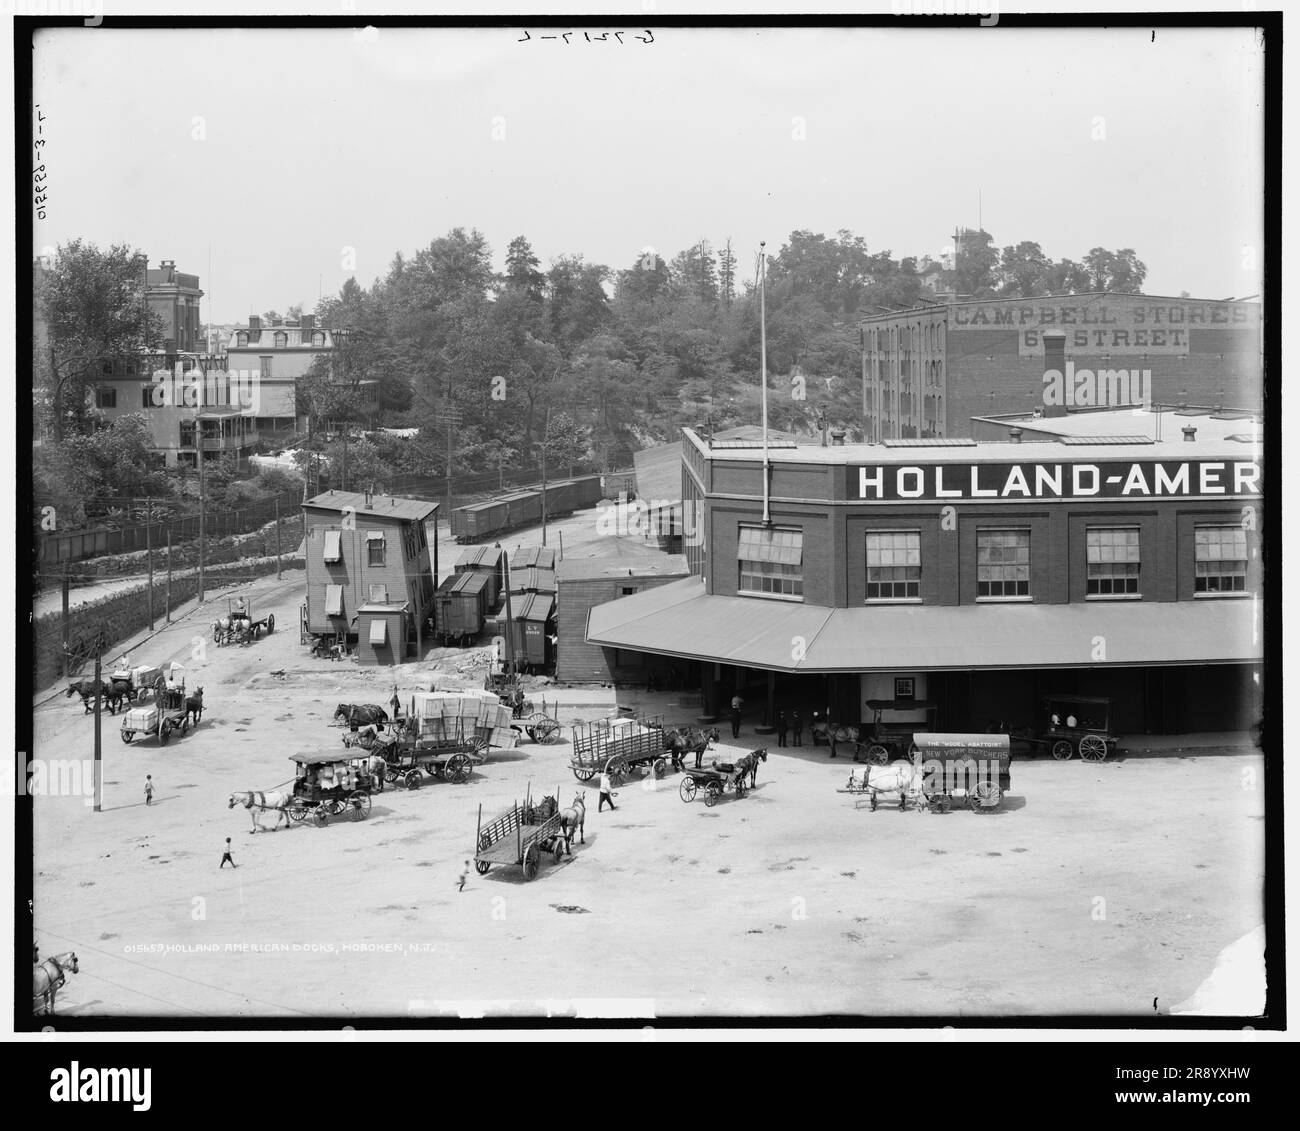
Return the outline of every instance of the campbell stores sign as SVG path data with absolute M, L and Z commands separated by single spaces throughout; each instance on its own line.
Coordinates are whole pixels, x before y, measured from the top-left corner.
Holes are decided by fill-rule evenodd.
M 1257 460 L 1166 460 L 1087 463 L 1018 462 L 1007 464 L 980 464 L 868 465 L 850 469 L 849 496 L 871 501 L 1120 498 L 1210 498 L 1230 496 L 1259 496 L 1261 470 Z

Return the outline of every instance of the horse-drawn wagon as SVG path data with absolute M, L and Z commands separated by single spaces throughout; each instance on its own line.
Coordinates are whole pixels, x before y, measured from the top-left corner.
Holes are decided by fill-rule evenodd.
M 910 748 L 911 760 L 899 759 L 884 767 L 865 766 L 860 782 L 852 772 L 846 787 L 837 792 L 866 796 L 874 812 L 881 796 L 897 796 L 899 811 L 906 811 L 910 802 L 914 808 L 928 807 L 931 812 L 947 813 L 954 805 L 954 794 L 963 795 L 967 807 L 976 812 L 998 809 L 1010 784 L 1011 741 L 1006 734 L 942 733 L 917 733 Z
M 113 690 L 129 703 L 144 702 L 152 693 L 156 702 L 166 687 L 166 679 L 162 668 L 144 665 L 129 667 L 124 664 L 108 674 L 107 681 L 114 686 Z
M 573 750 L 570 767 L 578 781 L 587 782 L 600 772 L 607 772 L 614 787 L 620 786 L 636 766 L 651 764 L 656 778 L 662 778 L 668 769 L 669 757 L 666 751 L 662 721 L 658 719 L 631 719 L 619 718 L 572 726 Z
M 1101 762 L 1118 747 L 1119 737 L 1111 733 L 1111 702 L 1109 698 L 1057 695 L 1046 698 L 1044 706 L 1048 724 L 1037 741 L 1049 745 L 1054 759 L 1063 760 L 1071 758 L 1076 751 L 1084 762 Z
M 486 761 L 489 740 L 475 728 L 467 729 L 463 719 L 449 717 L 444 719 L 425 719 L 423 734 L 419 730 L 421 719 L 410 718 L 382 733 L 367 728 L 342 735 L 345 746 L 361 748 L 381 757 L 385 764 L 385 781 L 391 784 L 401 780 L 408 790 L 418 789 L 423 777 L 440 777 L 455 784 L 468 782 L 475 768 Z
M 892 760 L 908 757 L 915 736 L 932 730 L 938 714 L 937 704 L 923 700 L 870 700 L 865 704 L 872 712 L 872 721 L 858 740 L 853 742 L 855 761 L 864 761 L 872 765 L 884 765 Z
M 703 793 L 706 806 L 712 807 L 730 787 L 738 799 L 743 798 L 748 788 L 754 788 L 759 761 L 766 761 L 768 751 L 761 749 L 747 753 L 733 763 L 714 762 L 708 767 L 684 769 L 684 776 L 679 787 L 679 794 L 684 802 L 690 803 L 698 793 Z M 749 787 L 745 785 L 746 777 L 750 779 Z
M 523 806 L 517 803 L 484 824 L 480 805 L 476 833 L 474 862 L 477 873 L 484 876 L 493 864 L 521 866 L 526 881 L 534 879 L 538 871 L 542 854 L 551 854 L 555 863 L 559 863 L 566 851 L 571 851 L 563 813 L 558 806 L 558 788 L 555 796 L 545 796 L 538 802 L 532 801 L 530 789 Z
M 189 731 L 189 718 L 194 706 L 186 697 L 184 671 L 179 664 L 172 663 L 165 674 L 160 674 L 154 704 L 128 709 L 121 722 L 121 736 L 124 743 L 130 744 L 137 735 L 144 737 L 156 736 L 161 745 L 167 745 L 173 732 L 178 732 L 183 736 Z M 197 710 L 201 712 L 201 688 Z
M 294 755 L 291 759 L 297 768 L 291 797 L 284 809 L 290 821 L 303 822 L 310 818 L 317 826 L 325 826 L 331 816 L 347 814 L 354 820 L 361 820 L 368 816 L 371 808 L 370 792 L 372 780 L 363 760 L 343 758 L 322 758 L 318 753 Z
M 274 630 L 275 619 L 272 613 L 258 620 L 252 620 L 248 599 L 243 597 L 228 598 L 228 615 L 212 623 L 213 639 L 220 647 L 233 642 L 243 645 L 263 634 L 271 634 Z

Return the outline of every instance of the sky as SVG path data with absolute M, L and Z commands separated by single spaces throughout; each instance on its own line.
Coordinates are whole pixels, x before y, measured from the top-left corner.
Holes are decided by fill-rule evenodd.
M 482 231 L 500 269 L 510 239 L 525 234 L 543 264 L 569 253 L 620 270 L 650 248 L 667 258 L 698 242 L 733 243 L 744 279 L 752 276 L 760 241 L 775 255 L 794 229 L 861 234 L 871 251 L 940 257 L 957 227 L 985 227 L 998 246 L 1034 239 L 1050 257 L 1082 259 L 1092 247 L 1133 248 L 1148 267 L 1146 293 L 1218 299 L 1261 292 L 1263 47 L 1247 29 L 1116 30 L 666 28 L 588 43 L 603 27 L 578 24 L 570 41 L 540 39 L 563 28 L 150 30 L 96 28 L 43 31 L 33 41 L 33 100 L 41 105 L 49 188 L 47 219 L 34 221 L 34 253 L 77 237 L 103 245 L 122 241 L 201 277 L 205 319 L 224 324 L 335 293 L 350 274 L 367 287 L 400 251 L 408 256 L 456 226 Z

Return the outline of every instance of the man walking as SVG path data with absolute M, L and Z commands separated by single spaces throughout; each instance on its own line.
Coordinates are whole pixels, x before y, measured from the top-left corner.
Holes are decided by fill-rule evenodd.
M 783 747 L 787 746 L 787 739 L 788 723 L 786 719 L 784 711 L 777 712 L 776 726 L 778 741 L 778 747 Z
M 802 745 L 803 723 L 802 717 L 799 710 L 794 710 L 792 719 L 793 727 L 793 745 L 797 747 Z
M 468 860 L 464 862 L 463 869 L 458 878 L 458 891 L 463 892 L 466 881 L 468 877 L 470 865 Z
M 221 861 L 220 868 L 224 868 L 225 864 L 229 862 L 233 868 L 237 867 L 231 854 L 231 838 L 227 837 L 225 841 L 225 849 Z
M 147 806 L 151 805 L 154 791 L 151 775 L 147 775 L 144 789 Z
M 732 697 L 730 708 L 730 717 L 733 738 L 738 738 L 740 730 L 741 710 L 743 703 L 743 699 L 737 694 Z
M 598 813 L 602 812 L 606 802 L 612 811 L 616 809 L 612 799 L 613 794 L 612 787 L 609 775 L 607 771 L 602 771 L 599 782 L 599 794 Z

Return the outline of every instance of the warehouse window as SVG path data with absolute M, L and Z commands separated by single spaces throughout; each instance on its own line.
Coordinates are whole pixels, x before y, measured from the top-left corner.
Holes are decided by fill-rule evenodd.
M 875 531 L 866 533 L 866 563 L 867 575 L 866 596 L 868 601 L 920 600 L 919 585 L 921 570 L 920 531 Z
M 116 408 L 116 389 L 111 387 L 100 387 L 95 389 L 95 407 L 100 408 Z
M 803 591 L 802 570 L 802 533 L 799 529 L 754 527 L 741 525 L 739 533 L 739 592 L 781 598 L 802 599 Z
M 1197 526 L 1195 530 L 1195 593 L 1244 592 L 1246 587 L 1247 550 L 1245 530 L 1241 526 Z
M 1139 528 L 1089 528 L 1087 532 L 1087 556 L 1086 593 L 1090 596 L 1106 596 L 1137 595 L 1140 567 Z
M 368 601 L 375 603 L 386 604 L 388 601 L 388 589 L 387 584 L 370 584 L 368 588 Z
M 260 376 L 264 379 L 269 379 L 272 375 L 272 356 L 268 355 L 259 357 Z
M 977 597 L 991 599 L 1029 597 L 1029 530 L 978 530 L 977 535 Z
M 369 566 L 385 566 L 385 543 L 383 531 L 367 531 L 368 562 Z

